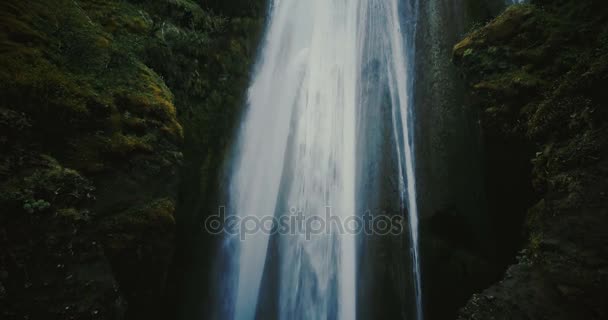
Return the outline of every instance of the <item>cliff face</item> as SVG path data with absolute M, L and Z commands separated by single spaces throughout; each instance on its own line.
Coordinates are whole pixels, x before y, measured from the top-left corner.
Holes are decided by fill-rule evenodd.
M 477 291 L 496 281 L 515 255 L 517 244 L 511 248 L 505 248 L 504 243 L 512 243 L 518 228 L 498 226 L 493 222 L 493 209 L 487 199 L 484 179 L 478 110 L 466 107 L 465 86 L 461 79 L 457 68 L 452 63 L 452 48 L 466 32 L 474 26 L 488 21 L 505 9 L 504 0 L 431 0 L 420 2 L 420 15 L 417 31 L 414 91 L 416 126 L 416 152 L 417 186 L 421 222 L 420 229 L 425 309 L 425 315 L 430 319 L 446 319 L 455 317 L 459 308 Z M 507 237 L 502 237 L 501 232 L 507 233 Z
M 0 315 L 3 319 L 94 318 L 158 318 L 167 301 L 163 299 L 167 277 L 176 244 L 176 215 L 178 227 L 191 224 L 194 210 L 188 199 L 199 198 L 206 181 L 215 179 L 224 145 L 235 122 L 234 114 L 247 81 L 257 31 L 260 27 L 261 4 L 244 1 L 232 3 L 228 14 L 224 4 L 211 2 L 204 8 L 189 0 L 128 1 L 66 0 L 52 1 L 34 0 L 30 1 L 1 1 L 0 6 L 0 247 Z
M 606 113 L 608 76 L 608 11 L 603 1 L 539 0 L 526 5 L 513 6 L 487 25 L 474 31 L 454 48 L 454 61 L 460 66 L 469 90 L 468 107 L 480 111 L 487 181 L 494 203 L 503 203 L 506 210 L 496 211 L 498 221 L 517 221 L 519 215 L 523 215 L 526 244 L 516 263 L 509 268 L 503 280 L 473 297 L 462 311 L 459 319 L 605 319 L 608 315 L 605 303 L 605 293 L 608 288 L 608 262 L 606 229 L 608 225 L 608 199 L 606 195 L 608 168 L 607 154 L 608 132 Z M 526 203 L 514 195 L 526 185 L 534 189 L 533 204 L 521 212 L 509 203 Z M 512 181 L 513 176 L 528 177 L 526 181 Z

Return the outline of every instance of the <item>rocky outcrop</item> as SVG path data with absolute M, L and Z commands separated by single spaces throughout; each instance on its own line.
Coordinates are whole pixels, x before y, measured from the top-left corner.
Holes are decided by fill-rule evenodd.
M 136 56 L 138 46 L 132 40 L 146 36 L 152 26 L 146 16 L 127 4 L 65 1 L 2 2 L 2 42 L 0 75 L 2 139 L 1 194 L 2 269 L 5 294 L 1 300 L 4 319 L 77 318 L 120 318 L 125 315 L 131 318 L 151 314 L 143 305 L 159 303 L 172 254 L 177 170 L 181 160 L 180 146 L 183 138 L 183 130 L 177 119 L 173 95 L 160 77 Z M 111 15 L 117 9 L 123 14 L 114 16 L 114 30 L 100 22 L 97 15 Z
M 521 201 L 511 196 L 515 189 L 499 187 L 508 178 L 500 171 L 528 178 L 527 184 L 533 187 L 535 204 L 519 213 L 515 207 L 501 211 L 499 219 L 506 222 L 523 213 L 526 243 L 518 258 L 518 263 L 509 268 L 503 280 L 473 297 L 461 311 L 460 319 L 605 319 L 608 315 L 604 299 L 608 284 L 608 263 L 606 230 L 608 226 L 607 169 L 608 126 L 606 122 L 608 51 L 608 11 L 602 1 L 538 0 L 530 4 L 513 6 L 487 25 L 474 31 L 454 48 L 454 60 L 461 68 L 470 92 L 469 107 L 480 111 L 486 169 L 501 193 L 494 200 L 506 203 Z
M 0 212 L 0 319 L 122 319 L 157 319 L 175 300 L 165 299 L 168 276 L 177 243 L 176 230 L 197 220 L 206 185 L 216 182 L 224 147 L 230 135 L 255 49 L 253 42 L 261 24 L 262 2 L 237 1 L 229 5 L 211 0 L 205 8 L 189 0 L 122 1 L 74 0 L 1 1 L 0 6 Z

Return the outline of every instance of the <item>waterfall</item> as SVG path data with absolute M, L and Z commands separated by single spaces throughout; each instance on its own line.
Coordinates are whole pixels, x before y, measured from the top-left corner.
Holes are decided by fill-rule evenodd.
M 368 81 L 361 67 L 371 61 L 380 61 L 385 69 L 392 111 L 402 208 L 407 207 L 415 291 L 414 303 L 418 320 L 422 319 L 414 166 L 411 130 L 411 68 L 413 56 L 413 36 L 417 10 L 414 0 L 406 0 L 402 6 L 397 0 L 274 0 L 270 5 L 269 22 L 254 77 L 248 92 L 247 110 L 241 125 L 230 178 L 229 196 L 231 213 L 243 221 L 252 218 L 261 221 L 268 217 L 284 217 L 298 213 L 309 219 L 325 219 L 327 212 L 343 221 L 354 218 L 357 198 L 356 189 L 356 157 L 365 156 L 365 152 L 357 151 L 356 130 L 359 121 L 366 121 L 357 116 L 357 109 L 367 107 L 362 105 L 361 88 Z M 260 296 L 267 280 L 278 283 L 272 298 L 276 305 L 274 317 L 281 319 L 356 319 L 357 272 L 356 267 L 356 235 L 330 228 L 329 232 L 310 235 L 301 233 L 273 234 L 255 232 L 242 239 L 234 236 L 227 239 L 223 254 L 229 256 L 228 279 L 224 279 L 226 309 L 221 317 L 238 320 L 271 317 L 259 314 Z M 270 261 L 278 266 L 268 275 Z M 402 16 L 409 22 L 403 30 L 401 20 Z

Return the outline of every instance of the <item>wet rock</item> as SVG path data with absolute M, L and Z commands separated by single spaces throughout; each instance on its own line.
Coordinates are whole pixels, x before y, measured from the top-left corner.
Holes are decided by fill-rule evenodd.
M 467 81 L 471 107 L 482 111 L 481 124 L 485 141 L 510 141 L 515 151 L 528 149 L 529 177 L 536 200 L 526 209 L 508 211 L 508 215 L 524 214 L 527 241 L 518 258 L 518 263 L 510 267 L 503 280 L 484 291 L 483 295 L 491 299 L 472 298 L 461 312 L 460 319 L 603 319 L 608 312 L 602 293 L 608 286 L 608 280 L 602 273 L 608 266 L 605 231 L 608 227 L 608 217 L 605 213 L 608 202 L 603 192 L 608 188 L 607 154 L 608 146 L 608 118 L 604 107 L 608 102 L 605 91 L 608 81 L 605 71 L 608 65 L 608 30 L 602 22 L 608 18 L 608 9 L 598 1 L 552 1 L 538 0 L 511 8 L 487 25 L 472 32 L 453 50 L 455 63 L 459 65 Z M 572 32 L 572 26 L 586 30 L 583 40 Z M 499 170 L 504 170 L 515 164 L 510 155 Z
M 557 285 L 557 289 L 559 290 L 560 294 L 566 298 L 572 298 L 575 296 L 581 295 L 583 292 L 581 289 L 567 285 L 562 284 L 558 284 L 560 285 Z

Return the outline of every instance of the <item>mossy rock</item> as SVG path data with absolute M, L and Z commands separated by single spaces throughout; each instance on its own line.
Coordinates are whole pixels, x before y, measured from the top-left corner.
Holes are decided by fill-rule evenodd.
M 173 207 L 183 133 L 182 125 L 178 122 L 174 96 L 160 76 L 144 63 L 141 55 L 145 40 L 153 31 L 153 20 L 144 9 L 126 1 L 66 0 L 35 0 L 26 2 L 6 1 L 0 3 L 0 94 L 3 98 L 0 104 L 1 191 L 0 200 L 0 219 L 6 227 L 31 232 L 32 243 L 51 235 L 75 232 L 74 241 L 87 249 L 72 249 L 79 255 L 74 258 L 87 261 L 86 255 L 94 256 L 95 263 L 108 265 L 106 254 L 111 250 L 101 245 L 108 233 L 123 234 L 147 245 L 146 258 L 158 261 L 154 266 L 141 266 L 153 278 L 166 273 L 172 254 L 174 222 Z M 98 304 L 98 294 L 87 294 L 86 290 L 70 289 L 72 293 L 58 294 L 56 306 L 33 302 L 46 299 L 41 291 L 28 291 L 20 303 L 32 302 L 32 310 L 45 317 L 62 308 L 64 316 L 82 318 L 82 313 L 89 315 L 95 310 L 75 310 L 73 304 L 88 305 L 88 299 Z M 43 245 L 36 251 L 17 233 L 9 232 L 9 253 L 22 247 L 27 264 L 50 255 L 58 265 L 67 265 L 70 260 L 61 248 Z M 114 293 L 114 281 L 126 281 L 108 268 L 96 276 L 110 283 L 109 290 Z M 98 314 L 109 316 L 109 311 L 117 301 L 112 299 L 99 306 Z M 12 287 L 7 289 L 7 301 L 13 301 L 17 291 Z M 130 288 L 129 295 L 149 290 L 146 286 Z M 145 213 L 136 211 L 142 203 L 154 203 Z M 142 233 L 153 234 L 161 229 L 165 237 L 142 237 Z M 123 291 L 109 295 L 105 288 L 98 293 L 118 299 Z M 29 317 L 27 309 L 14 309 L 17 315 Z M 43 276 L 40 271 L 31 269 L 28 273 L 34 278 Z M 73 263 L 75 269 L 88 267 L 87 262 Z M 161 297 L 161 286 L 155 288 L 152 296 Z M 112 209 L 119 201 L 122 214 Z M 90 243 L 99 243 L 93 249 Z
M 31 0 L 0 2 L 0 109 L 0 178 L 0 190 L 8 191 L 0 196 L 0 205 L 8 210 L 0 213 L 0 218 L 14 226 L 28 219 L 50 219 L 49 229 L 76 225 L 82 232 L 81 243 L 97 243 L 94 249 L 82 251 L 114 268 L 101 275 L 107 283 L 118 282 L 119 290 L 98 311 L 100 316 L 109 316 L 110 305 L 119 305 L 116 315 L 124 313 L 126 299 L 129 305 L 128 317 L 159 318 L 158 307 L 174 246 L 175 210 L 179 177 L 183 178 L 181 207 L 184 216 L 201 213 L 193 209 L 212 205 L 215 194 L 207 191 L 217 186 L 219 170 L 236 125 L 262 25 L 264 1 L 246 1 L 230 8 L 218 3 L 204 7 L 193 0 L 123 1 L 119 0 Z M 90 315 L 95 310 L 76 310 L 67 301 L 84 302 L 89 295 L 76 290 L 57 299 L 56 307 L 38 303 L 41 315 L 54 314 L 49 310 L 70 307 L 64 317 Z M 19 247 L 28 241 L 11 232 L 11 247 Z M 46 228 L 31 229 L 32 237 L 42 237 Z M 20 309 L 15 314 L 28 317 L 26 309 Z M 28 297 L 33 301 L 42 297 L 33 292 Z M 179 175 L 181 162 L 189 164 Z M 159 281 L 147 283 L 142 275 Z M 133 255 L 139 260 L 128 264 Z M 9 301 L 13 291 L 6 289 Z
M 525 226 L 526 244 L 516 264 L 510 267 L 505 278 L 471 300 L 462 311 L 460 319 L 526 319 L 550 314 L 557 319 L 603 319 L 608 313 L 605 304 L 596 294 L 608 286 L 608 280 L 597 271 L 608 267 L 608 260 L 605 256 L 605 230 L 608 225 L 605 210 L 608 205 L 606 194 L 608 137 L 607 94 L 608 28 L 605 23 L 608 18 L 608 9 L 602 1 L 537 0 L 525 5 L 513 6 L 495 20 L 473 32 L 453 49 L 454 62 L 460 66 L 469 89 L 470 107 L 482 110 L 481 124 L 486 147 L 493 150 L 506 147 L 513 149 L 512 155 L 525 151 L 531 165 L 522 175 L 528 175 L 537 199 L 526 212 Z M 498 170 L 508 170 L 514 161 L 510 156 Z

